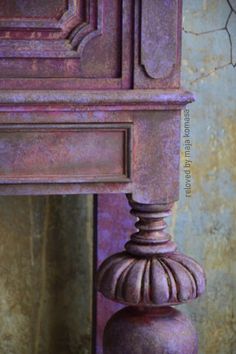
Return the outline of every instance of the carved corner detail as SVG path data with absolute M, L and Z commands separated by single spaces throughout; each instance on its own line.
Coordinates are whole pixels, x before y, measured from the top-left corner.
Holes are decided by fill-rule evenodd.
M 39 19 L 35 18 L 22 18 L 21 21 L 10 19 L 0 19 L 0 28 L 2 35 L 2 41 L 3 47 L 0 53 L 0 57 L 9 58 L 27 57 L 46 58 L 66 58 L 81 57 L 85 46 L 93 39 L 102 34 L 103 24 L 103 0 L 84 0 L 83 5 L 77 0 L 70 0 L 65 11 L 60 18 Z M 15 37 L 16 30 L 23 33 L 21 39 Z M 22 39 L 24 45 L 18 45 Z
M 77 52 L 79 56 L 82 56 L 83 51 L 86 45 L 93 39 L 101 35 L 102 35 L 103 19 L 103 0 L 99 0 L 95 1 L 89 0 L 86 11 L 86 22 L 80 24 L 72 30 L 68 38 L 70 44 L 73 50 Z

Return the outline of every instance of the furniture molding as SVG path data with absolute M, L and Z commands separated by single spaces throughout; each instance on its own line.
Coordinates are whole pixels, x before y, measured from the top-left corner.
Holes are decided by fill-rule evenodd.
M 103 0 L 94 0 L 84 1 L 72 0 L 67 0 L 63 12 L 59 16 L 55 13 L 55 17 L 48 18 L 42 17 L 36 17 L 8 18 L 0 18 L 0 26 L 1 46 L 0 57 L 7 58 L 21 58 L 26 57 L 53 58 L 81 57 L 84 49 L 87 43 L 94 38 L 102 34 Z M 15 38 L 17 30 L 18 35 L 22 32 L 23 39 Z
M 67 0 L 64 14 L 47 15 L 47 9 L 54 9 L 54 2 L 35 2 L 33 7 L 30 0 L 21 0 L 21 2 L 14 2 L 8 10 L 13 15 L 4 17 L 4 9 L 10 6 L 6 3 L 2 10 L 0 20 L 0 38 L 1 42 L 0 53 L 0 89 L 4 89 L 55 90 L 73 90 L 93 90 L 130 88 L 131 84 L 132 46 L 132 39 L 130 35 L 133 31 L 131 18 L 132 2 L 121 0 Z M 14 12 L 18 6 L 24 8 L 16 19 Z M 45 8 L 45 14 L 42 15 L 42 8 Z
M 0 126 L 0 132 L 1 136 L 0 145 L 0 160 L 4 166 L 4 170 L 0 170 L 0 183 L 16 184 L 55 183 L 109 182 L 116 182 L 121 183 L 130 181 L 131 151 L 131 126 L 122 124 L 86 124 L 58 124 L 16 125 L 8 125 Z M 115 143 L 116 149 L 113 148 Z
M 193 93 L 179 89 L 171 90 L 152 90 L 114 90 L 110 91 L 100 90 L 99 91 L 85 90 L 81 91 L 69 90 L 36 90 L 32 91 L 26 90 L 19 90 L 9 91 L 0 90 L 0 112 L 15 111 L 58 111 L 95 111 L 99 110 L 106 111 L 132 111 L 149 110 L 153 111 L 160 110 L 177 110 L 181 109 L 186 105 L 194 100 Z
M 175 66 L 178 61 L 177 42 L 173 40 L 172 33 L 178 33 L 178 9 L 176 5 L 177 1 L 168 1 L 164 2 L 161 0 L 141 0 L 141 36 L 140 61 L 144 68 L 148 76 L 152 79 L 163 79 L 171 75 Z M 171 22 L 167 20 L 171 18 Z M 154 27 L 156 31 L 152 31 Z M 162 54 L 160 58 L 160 50 Z M 166 16 L 168 12 L 169 16 Z
M 197 354 L 197 339 L 195 330 L 190 321 L 172 306 L 190 301 L 200 296 L 205 290 L 205 274 L 198 262 L 179 252 L 175 243 L 166 230 L 165 218 L 170 216 L 172 207 L 179 197 L 180 134 L 181 126 L 181 110 L 195 99 L 193 94 L 180 87 L 182 0 L 162 0 L 70 0 L 61 2 L 57 0 L 34 2 L 34 6 L 27 0 L 20 0 L 9 8 L 7 2 L 0 12 L 0 195 L 32 195 L 94 193 L 121 193 L 127 195 L 132 215 L 138 219 L 135 225 L 137 230 L 125 245 L 125 249 L 107 258 L 98 268 L 97 287 L 102 294 L 113 301 L 128 305 L 109 320 L 104 333 L 104 354 L 164 353 L 173 354 Z M 111 243 L 115 225 L 110 225 Z
M 181 49 L 182 11 L 182 0 L 160 1 L 162 0 L 137 0 L 135 3 L 135 40 L 134 44 L 135 56 L 134 64 L 135 68 L 134 79 L 134 88 L 143 89 L 155 89 L 167 87 L 175 89 L 179 87 L 180 77 Z

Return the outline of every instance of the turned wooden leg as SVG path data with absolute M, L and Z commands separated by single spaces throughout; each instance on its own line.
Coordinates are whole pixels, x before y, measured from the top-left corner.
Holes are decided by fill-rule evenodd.
M 138 220 L 135 225 L 138 230 L 125 245 L 125 251 L 114 255 L 105 260 L 100 267 L 98 273 L 98 289 L 106 297 L 112 300 L 129 306 L 116 313 L 109 321 L 104 332 L 104 354 L 157 354 L 161 353 L 170 354 L 197 354 L 197 338 L 195 330 L 190 321 L 180 312 L 171 306 L 191 301 L 201 295 L 205 289 L 205 275 L 200 265 L 192 259 L 176 251 L 176 244 L 171 240 L 171 236 L 165 231 L 166 225 L 164 218 L 170 215 L 172 205 L 164 204 L 159 205 L 149 204 L 141 204 L 134 201 L 128 196 L 131 212 Z

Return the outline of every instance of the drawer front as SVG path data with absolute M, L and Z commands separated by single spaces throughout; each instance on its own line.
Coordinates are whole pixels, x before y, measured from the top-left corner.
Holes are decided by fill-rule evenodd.
M 0 126 L 0 183 L 66 183 L 99 182 L 130 182 L 131 151 L 131 125 L 101 124 L 91 124 L 49 125 L 22 125 Z

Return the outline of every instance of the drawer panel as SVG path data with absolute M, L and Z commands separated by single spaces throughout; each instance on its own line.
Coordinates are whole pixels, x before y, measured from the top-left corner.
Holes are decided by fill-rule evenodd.
M 0 183 L 55 183 L 109 182 L 126 182 L 130 180 L 131 150 L 131 125 L 103 124 L 91 124 L 49 125 L 12 125 L 0 127 Z

